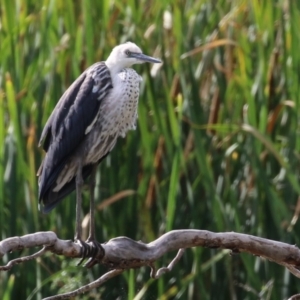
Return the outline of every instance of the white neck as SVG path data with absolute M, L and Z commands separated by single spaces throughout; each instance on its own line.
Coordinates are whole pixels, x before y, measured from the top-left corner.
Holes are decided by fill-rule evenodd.
M 112 76 L 115 74 L 119 73 L 123 68 L 114 64 L 110 63 L 106 61 L 105 63 L 108 68 L 109 69 Z
M 116 61 L 115 57 L 111 55 L 110 55 L 105 62 L 106 65 L 109 69 L 111 73 L 111 74 L 115 74 L 119 73 L 122 69 L 130 67 L 131 64 L 127 61 L 123 60 L 120 60 Z

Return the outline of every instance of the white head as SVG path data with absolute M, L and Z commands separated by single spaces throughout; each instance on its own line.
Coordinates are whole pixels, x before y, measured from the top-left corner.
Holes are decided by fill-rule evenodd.
M 131 42 L 128 42 L 114 47 L 111 53 L 105 63 L 109 69 L 117 71 L 117 72 L 124 68 L 126 68 L 130 67 L 134 64 L 140 64 L 145 62 L 156 63 L 161 63 L 161 61 L 159 60 L 143 54 L 140 48 L 135 44 Z

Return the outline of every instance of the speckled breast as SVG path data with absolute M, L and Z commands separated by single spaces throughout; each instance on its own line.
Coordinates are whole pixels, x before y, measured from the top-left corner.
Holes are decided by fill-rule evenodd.
M 88 143 L 89 147 L 86 152 L 87 152 L 86 162 L 96 162 L 108 152 L 110 152 L 114 146 L 118 137 L 124 137 L 129 130 L 135 130 L 136 126 L 138 102 L 141 78 L 134 70 L 127 68 L 129 69 L 124 69 L 113 79 L 113 88 L 109 95 L 103 101 L 101 105 L 98 117 L 94 127 L 89 134 L 88 139 L 92 141 L 92 143 Z

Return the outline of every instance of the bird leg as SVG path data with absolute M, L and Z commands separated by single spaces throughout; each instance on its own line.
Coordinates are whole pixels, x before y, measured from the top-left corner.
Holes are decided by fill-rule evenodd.
M 77 165 L 76 184 L 76 224 L 75 241 L 81 241 L 82 232 L 81 221 L 81 212 L 82 206 L 81 208 L 82 202 L 82 189 L 83 185 L 82 170 L 82 160 L 80 159 L 78 159 Z
M 94 215 L 95 211 L 95 206 L 94 195 L 96 179 L 96 175 L 97 165 L 94 165 L 90 177 L 89 187 L 90 189 L 90 202 L 89 221 L 89 235 L 87 241 L 87 242 L 94 241 L 95 241 L 95 219 Z
M 83 185 L 82 168 L 82 159 L 78 158 L 77 164 L 76 185 L 76 228 L 74 240 L 77 243 L 82 247 L 82 258 L 78 264 L 79 266 L 85 258 L 89 256 L 90 250 L 90 246 L 86 243 L 82 241 L 82 235 L 81 216 L 81 212 L 82 206 L 81 208 L 82 200 L 82 189 Z
M 91 174 L 90 181 L 90 217 L 89 226 L 90 224 L 89 232 L 89 236 L 86 242 L 83 242 L 81 239 L 82 232 L 81 221 L 81 214 L 82 192 L 83 183 L 82 172 L 82 161 L 80 158 L 78 161 L 78 167 L 76 177 L 76 191 L 77 195 L 76 210 L 76 226 L 75 241 L 79 243 L 82 248 L 82 258 L 77 265 L 81 264 L 85 258 L 89 257 L 89 259 L 84 266 L 89 268 L 95 265 L 98 261 L 98 259 L 104 256 L 104 250 L 100 244 L 95 239 L 95 232 L 94 209 L 94 190 L 95 186 L 96 166 L 94 166 Z
M 95 219 L 94 215 L 95 211 L 95 206 L 94 195 L 95 185 L 96 175 L 97 165 L 93 166 L 92 172 L 90 176 L 89 189 L 90 187 L 90 210 L 89 215 L 90 213 L 89 224 L 89 234 L 88 238 L 86 242 L 90 243 L 91 245 L 90 259 L 86 262 L 84 266 L 90 268 L 95 265 L 98 261 L 98 260 L 100 256 L 100 260 L 104 255 L 104 250 L 100 243 L 96 241 L 95 236 Z

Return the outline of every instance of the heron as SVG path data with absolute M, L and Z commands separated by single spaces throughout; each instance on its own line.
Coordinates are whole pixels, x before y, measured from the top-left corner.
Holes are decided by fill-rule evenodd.
M 97 62 L 85 70 L 62 95 L 44 126 L 39 143 L 46 153 L 37 174 L 39 189 L 39 210 L 47 214 L 60 203 L 67 195 L 76 189 L 76 224 L 74 240 L 82 246 L 83 252 L 83 258 L 90 256 L 95 256 L 95 249 L 99 249 L 99 243 L 95 240 L 94 201 L 95 177 L 98 164 L 113 150 L 119 136 L 124 138 L 128 130 L 136 130 L 137 113 L 141 76 L 130 67 L 134 64 L 151 63 L 162 63 L 159 59 L 145 55 L 137 45 L 131 42 L 127 42 L 114 47 L 106 61 Z M 82 242 L 81 221 L 81 209 L 83 184 L 89 178 L 90 203 L 89 234 L 86 241 Z

